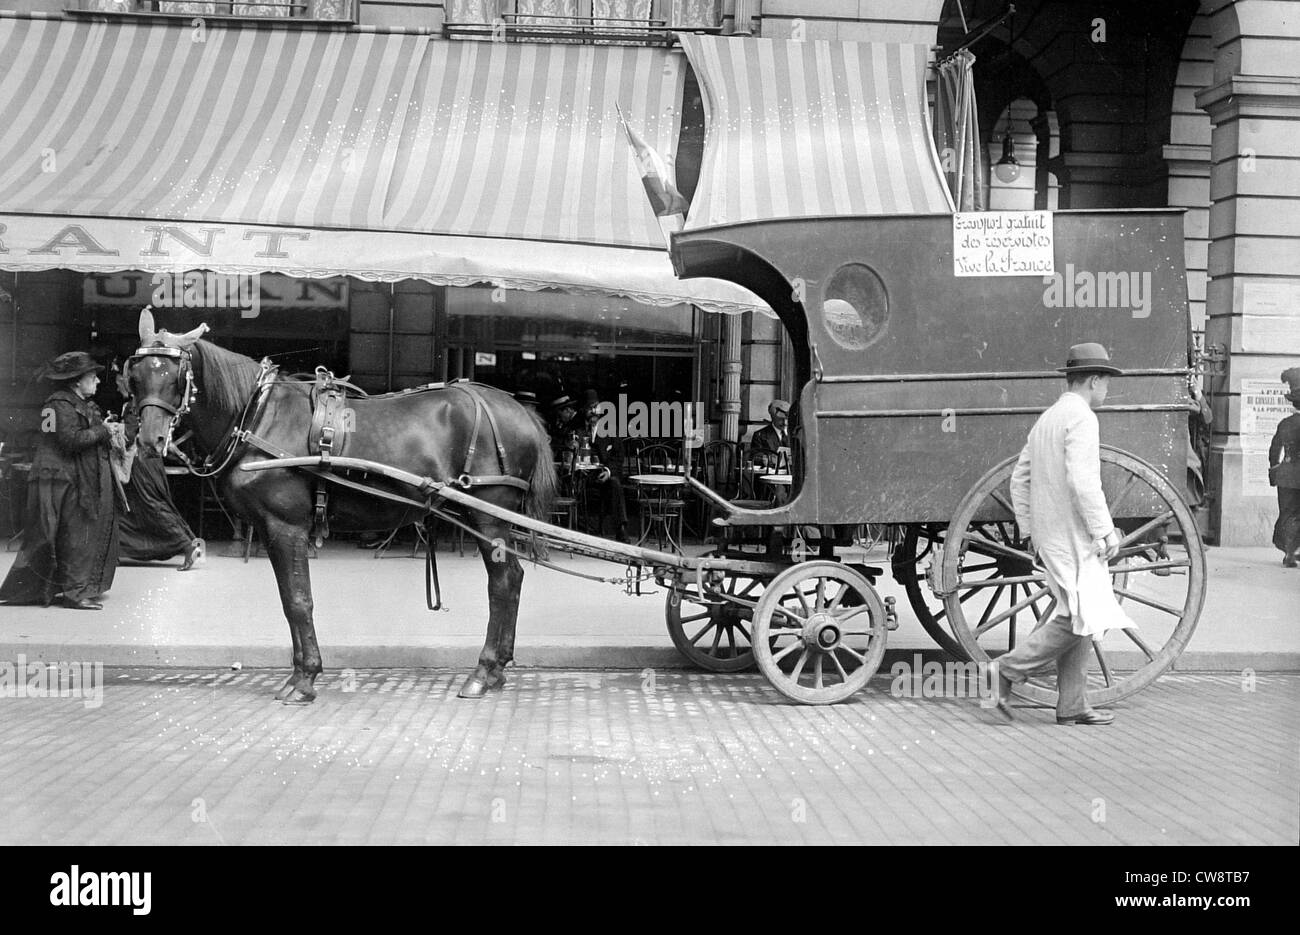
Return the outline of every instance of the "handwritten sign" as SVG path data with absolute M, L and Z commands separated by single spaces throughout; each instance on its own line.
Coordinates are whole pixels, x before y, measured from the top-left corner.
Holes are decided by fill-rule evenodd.
M 1050 276 L 1054 273 L 1053 217 L 1051 211 L 987 211 L 983 212 L 958 212 L 953 215 L 954 276 Z

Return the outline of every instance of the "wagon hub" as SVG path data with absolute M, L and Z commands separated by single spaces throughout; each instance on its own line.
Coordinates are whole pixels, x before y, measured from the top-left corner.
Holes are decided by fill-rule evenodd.
M 831 651 L 840 644 L 842 637 L 842 632 L 836 619 L 831 614 L 818 612 L 814 614 L 809 618 L 804 630 L 803 638 L 806 645 L 812 645 L 823 651 Z

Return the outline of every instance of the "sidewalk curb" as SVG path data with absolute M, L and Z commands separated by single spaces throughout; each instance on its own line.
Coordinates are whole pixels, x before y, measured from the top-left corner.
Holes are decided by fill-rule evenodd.
M 158 667 L 192 669 L 228 668 L 237 663 L 242 668 L 282 669 L 290 666 L 290 647 L 259 645 L 199 645 L 149 646 L 114 644 L 63 644 L 57 643 L 0 643 L 0 660 L 14 660 L 20 655 L 33 662 L 94 661 L 109 667 Z M 583 669 L 677 669 L 692 668 L 674 648 L 658 646 L 595 646 L 537 645 L 516 648 L 516 664 L 528 668 Z M 323 643 L 321 649 L 327 670 L 337 671 L 344 668 L 376 669 L 472 667 L 478 659 L 478 646 L 331 646 Z M 1300 672 L 1300 652 L 1192 652 L 1183 653 L 1171 671 L 1237 673 L 1249 668 L 1257 672 Z M 955 661 L 939 649 L 887 649 L 878 673 L 887 675 L 896 663 L 914 666 L 918 656 L 922 663 Z

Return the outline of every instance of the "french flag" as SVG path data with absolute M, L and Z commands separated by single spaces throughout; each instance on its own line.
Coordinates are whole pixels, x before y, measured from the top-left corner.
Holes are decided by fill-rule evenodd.
M 655 214 L 659 217 L 678 215 L 684 216 L 689 208 L 689 203 L 676 187 L 671 172 L 662 157 L 627 122 L 620 107 L 616 107 L 620 120 L 625 131 L 645 189 Z

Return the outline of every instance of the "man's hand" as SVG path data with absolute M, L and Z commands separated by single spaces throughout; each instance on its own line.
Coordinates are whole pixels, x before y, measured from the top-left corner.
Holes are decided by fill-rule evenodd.
M 608 467 L 603 467 L 602 465 L 597 475 L 597 480 L 602 483 L 610 479 L 611 473 Z
M 1119 551 L 1121 538 L 1117 530 L 1113 528 L 1106 536 L 1101 539 L 1097 540 L 1097 553 L 1104 561 L 1108 561 L 1116 556 Z

